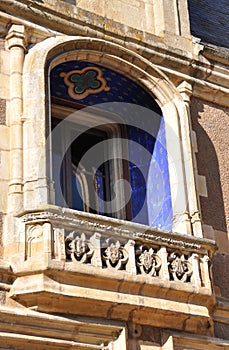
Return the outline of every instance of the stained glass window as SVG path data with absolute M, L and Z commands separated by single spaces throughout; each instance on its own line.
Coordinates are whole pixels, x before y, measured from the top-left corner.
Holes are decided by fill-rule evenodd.
M 122 136 L 121 147 L 116 141 L 116 146 L 110 146 L 118 149 L 109 151 L 116 159 L 107 159 L 105 155 L 107 151 L 106 140 L 117 137 L 104 127 L 89 130 L 71 143 L 67 164 L 61 167 L 62 171 L 60 183 L 64 193 L 65 201 L 71 208 L 124 219 L 164 229 L 171 230 L 172 226 L 172 208 L 165 127 L 164 120 L 160 109 L 154 99 L 146 90 L 130 79 L 114 71 L 90 62 L 82 61 L 70 61 L 59 64 L 51 70 L 51 94 L 53 104 L 75 107 L 76 111 L 90 105 L 102 110 L 103 115 L 106 110 L 113 113 L 117 112 L 115 103 L 120 102 L 119 109 L 119 116 L 124 121 L 116 126 Z M 105 142 L 104 149 L 96 156 L 95 163 L 89 166 L 82 164 L 84 171 L 80 173 L 72 172 L 70 180 L 65 172 L 68 167 L 77 166 L 84 154 L 99 142 Z M 123 203 L 111 204 L 115 197 L 114 190 L 114 185 L 117 180 L 123 179 L 130 183 L 131 196 L 130 201 L 126 200 L 124 209 L 118 214 L 116 209 Z M 78 78 L 73 81 L 77 84 L 85 74 L 94 71 L 93 79 L 101 84 L 92 89 L 91 82 L 83 91 L 75 89 L 71 91 L 71 83 L 69 79 L 77 74 Z M 153 112 L 157 117 L 152 119 L 144 119 L 134 106 L 141 106 Z M 126 192 L 122 187 L 118 187 L 118 192 L 117 201 L 124 197 Z M 56 204 L 62 205 L 58 191 L 56 185 Z M 133 113 L 128 112 L 125 103 L 133 105 Z M 57 153 L 53 152 L 53 169 L 55 169 L 55 157 L 59 158 Z M 86 118 L 82 123 L 91 126 Z M 55 174 L 53 174 L 54 182 L 58 182 Z M 109 102 L 114 104 L 106 107 Z

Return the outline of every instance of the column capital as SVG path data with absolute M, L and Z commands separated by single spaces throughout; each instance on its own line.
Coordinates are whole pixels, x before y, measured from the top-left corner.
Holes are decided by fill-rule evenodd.
M 186 81 L 183 81 L 177 88 L 180 93 L 181 94 L 184 101 L 185 102 L 189 104 L 190 103 L 190 99 L 192 95 L 192 85 Z
M 8 50 L 9 49 L 11 49 L 13 47 L 20 47 L 24 49 L 25 51 L 25 44 L 26 38 L 25 29 L 24 25 L 12 24 L 10 28 L 6 37 Z

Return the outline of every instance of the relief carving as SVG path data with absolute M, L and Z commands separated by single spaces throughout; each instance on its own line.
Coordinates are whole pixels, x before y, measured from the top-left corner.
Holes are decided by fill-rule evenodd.
M 168 268 L 171 276 L 174 281 L 187 282 L 189 282 L 189 278 L 192 274 L 192 266 L 190 262 L 185 258 L 185 255 L 179 252 L 173 252 L 169 254 L 168 259 Z
M 26 258 L 31 257 L 37 252 L 37 250 L 35 244 L 36 243 L 39 241 L 41 241 L 43 237 L 43 225 L 40 224 L 36 225 L 28 226 L 26 232 L 26 238 L 27 236 L 26 243 L 27 247 L 26 252 Z
M 161 266 L 161 261 L 154 249 L 150 248 L 149 249 L 143 246 L 142 245 L 136 253 L 136 259 L 137 265 L 139 269 L 139 272 L 144 275 L 155 276 L 153 277 L 158 276 L 159 271 Z
M 82 263 L 90 263 L 91 259 L 92 256 L 94 251 L 92 246 L 90 242 L 86 239 L 86 237 L 84 233 L 82 233 L 81 236 L 71 237 L 67 237 L 65 240 L 65 245 L 66 257 L 67 261 L 76 261 Z
M 102 257 L 105 263 L 106 267 L 110 268 L 114 268 L 118 270 L 123 269 L 124 269 L 126 264 L 128 260 L 128 254 L 124 247 L 123 248 L 118 240 L 116 243 L 114 243 L 112 242 L 107 248 L 103 250 Z

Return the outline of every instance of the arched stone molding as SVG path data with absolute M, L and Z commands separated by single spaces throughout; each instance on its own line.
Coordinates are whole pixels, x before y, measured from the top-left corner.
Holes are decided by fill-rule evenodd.
M 194 182 L 190 180 L 190 172 L 187 178 L 185 165 L 186 159 L 186 145 L 182 142 L 181 121 L 188 118 L 188 113 L 183 100 L 179 92 L 163 73 L 151 63 L 137 54 L 116 44 L 96 38 L 60 36 L 55 38 L 49 38 L 31 48 L 25 58 L 23 81 L 24 104 L 23 108 L 24 124 L 24 209 L 29 210 L 38 208 L 50 202 L 49 185 L 47 175 L 46 152 L 46 121 L 50 111 L 48 84 L 48 74 L 50 69 L 61 62 L 74 59 L 91 61 L 115 70 L 137 82 L 151 93 L 161 108 L 165 119 L 167 148 L 169 157 L 169 168 L 174 219 L 173 231 L 185 234 L 192 234 L 189 206 L 189 199 L 188 192 Z M 193 174 L 192 164 L 189 165 Z M 198 236 L 202 235 L 198 232 Z

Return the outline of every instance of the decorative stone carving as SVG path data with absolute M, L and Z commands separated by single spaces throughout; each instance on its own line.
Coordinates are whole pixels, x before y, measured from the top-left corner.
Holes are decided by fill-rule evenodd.
M 29 213 L 22 216 L 22 220 L 25 224 L 26 228 L 26 246 L 25 259 L 37 256 L 45 251 L 53 259 L 64 262 L 66 261 L 84 263 L 90 264 L 97 268 L 108 268 L 113 271 L 118 270 L 126 271 L 126 273 L 133 275 L 140 279 L 140 275 L 152 277 L 159 276 L 164 280 L 178 282 L 191 282 L 198 287 L 203 286 L 210 289 L 211 285 L 209 277 L 209 268 L 208 263 L 202 257 L 215 250 L 215 244 L 211 241 L 204 241 L 200 238 L 178 234 L 161 231 L 151 227 L 147 227 L 145 231 L 134 223 L 129 223 L 117 226 L 115 220 L 111 218 L 100 218 L 99 222 L 88 213 L 74 213 L 68 209 L 56 209 L 50 208 L 45 211 Z M 131 239 L 131 246 L 129 243 Z M 82 232 L 86 233 L 81 235 Z
M 25 253 L 26 258 L 29 258 L 36 254 L 37 250 L 35 246 L 35 244 L 43 239 L 43 225 L 38 224 L 36 225 L 29 225 L 27 226 L 26 235 L 26 255 Z
M 168 268 L 171 276 L 174 281 L 187 282 L 189 282 L 189 278 L 192 274 L 192 266 L 190 262 L 186 259 L 185 260 L 185 255 L 179 252 L 173 252 L 169 254 L 168 259 Z
M 75 238 L 71 237 L 67 237 L 65 240 L 65 244 L 66 256 L 67 260 L 76 261 L 80 262 L 81 263 L 90 263 L 90 259 L 92 256 L 94 251 L 92 246 L 90 242 L 86 240 L 85 234 L 80 235 L 82 236 L 76 236 Z
M 112 242 L 103 252 L 102 256 L 107 268 L 114 268 L 118 270 L 123 269 L 125 266 L 128 260 L 128 254 L 124 247 L 121 246 L 119 241 L 118 241 L 115 243 Z
M 184 237 L 187 241 L 185 241 L 183 237 L 180 240 L 172 238 L 173 237 L 168 237 L 157 235 L 153 233 L 149 232 L 138 232 L 134 234 L 134 237 L 147 239 L 147 240 L 159 242 L 171 245 L 172 246 L 177 246 L 181 248 L 192 249 L 199 250 L 201 247 L 201 245 L 196 243 L 190 242 L 188 240 L 188 237 Z
M 43 233 L 43 226 L 41 225 L 32 225 L 34 226 L 29 226 L 27 230 L 27 239 L 28 241 L 37 240 L 42 237 Z
M 161 266 L 161 260 L 153 249 L 154 248 L 149 248 L 149 249 L 143 246 L 142 245 L 136 253 L 137 257 L 136 256 L 137 265 L 141 274 L 146 275 L 153 276 L 157 276 Z

